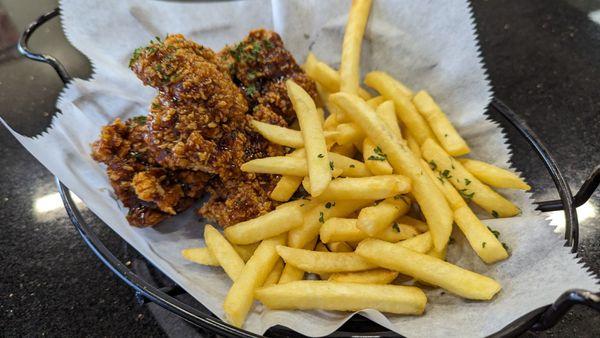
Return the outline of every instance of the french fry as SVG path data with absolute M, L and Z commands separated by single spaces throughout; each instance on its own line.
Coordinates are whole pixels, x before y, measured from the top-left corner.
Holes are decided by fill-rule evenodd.
M 338 201 L 334 203 L 330 202 L 324 202 L 320 203 L 313 208 L 307 211 L 304 217 L 303 224 L 299 227 L 289 231 L 288 245 L 295 248 L 301 248 L 318 236 L 321 225 L 327 220 L 332 217 L 344 217 L 363 207 L 372 203 L 372 200 L 350 200 L 346 201 Z
M 441 179 L 446 180 L 452 183 L 463 197 L 472 201 L 483 208 L 489 213 L 497 217 L 509 217 L 517 215 L 520 211 L 518 207 L 487 186 L 482 183 L 464 168 L 460 162 L 451 157 L 436 143 L 432 140 L 426 140 L 421 147 L 423 158 L 436 167 Z
M 359 67 L 360 63 L 361 45 L 370 10 L 372 4 L 372 0 L 353 0 L 350 11 L 347 24 L 345 30 L 342 48 L 340 71 L 340 91 L 356 95 L 358 94 L 360 73 Z
M 294 228 L 298 227 L 302 224 L 304 216 L 303 211 L 304 206 L 298 205 L 294 205 L 286 207 L 281 207 L 259 217 L 238 223 L 225 229 L 224 232 L 226 238 L 233 243 L 238 244 L 249 244 L 284 233 Z
M 527 191 L 532 188 L 513 172 L 495 166 L 491 164 L 480 161 L 469 159 L 457 159 L 463 165 L 465 169 L 482 182 L 488 185 L 498 188 L 508 188 L 519 189 Z
M 448 241 L 452 229 L 453 217 L 452 212 L 445 198 L 428 176 L 423 173 L 419 161 L 408 147 L 390 133 L 384 123 L 378 118 L 376 114 L 364 101 L 357 97 L 343 93 L 337 93 L 330 96 L 341 109 L 346 111 L 355 122 L 363 127 L 371 140 L 380 146 L 394 170 L 407 176 L 411 179 L 412 190 L 411 191 L 419 205 L 429 225 L 435 247 L 442 249 Z
M 372 142 L 368 137 L 363 140 L 362 150 L 363 148 L 363 159 L 369 171 L 376 175 L 388 175 L 392 174 L 393 170 L 392 166 L 388 162 L 380 147 Z
M 352 252 L 355 250 L 346 243 L 341 241 L 338 242 L 332 242 L 326 245 L 331 252 Z
M 379 266 L 408 275 L 412 277 L 430 284 L 440 286 L 448 291 L 464 298 L 478 300 L 489 300 L 502 288 L 496 281 L 490 278 L 462 268 L 439 259 L 407 249 L 402 246 L 375 239 L 366 239 L 360 243 L 355 252 L 370 262 Z
M 409 148 L 417 158 L 421 158 L 422 156 L 419 144 L 410 132 L 405 133 L 403 134 L 407 136 L 406 137 L 407 144 Z
M 367 104 L 368 104 L 374 109 L 375 109 L 382 103 L 386 101 L 386 98 L 380 95 L 381 96 L 377 96 L 368 100 L 366 100 Z
M 270 198 L 276 201 L 285 202 L 289 200 L 297 190 L 300 185 L 302 181 L 302 177 L 292 176 L 287 176 L 283 175 L 280 179 L 270 195 Z M 305 151 L 302 149 L 297 149 L 286 156 L 301 158 L 305 158 Z
M 398 122 L 393 101 L 389 100 L 383 102 L 378 106 L 376 107 L 376 111 L 377 115 L 381 118 L 388 128 L 388 129 L 398 140 L 403 140 L 401 131 Z
M 490 229 L 483 224 L 472 211 L 467 205 L 459 208 L 454 211 L 455 222 L 464 234 L 472 248 L 485 263 L 489 264 L 508 258 L 508 253 L 502 244 L 490 230 Z
M 400 194 L 405 194 L 411 190 L 411 185 L 410 181 L 407 177 L 400 175 L 383 175 L 381 176 L 338 178 L 333 180 L 317 199 L 322 200 L 334 201 L 345 200 L 369 199 L 374 200 L 383 199 Z M 312 181 L 307 182 L 306 177 L 303 181 L 303 187 L 310 192 L 312 191 Z
M 336 144 L 332 146 L 330 153 L 335 153 L 349 158 L 353 158 L 354 157 L 356 153 L 356 149 L 352 143 L 349 143 L 344 145 Z
M 336 142 L 341 145 L 352 144 L 362 142 L 365 137 L 365 133 L 357 124 L 351 123 L 342 123 L 337 125 L 336 129 L 337 133 L 336 138 Z
M 243 260 L 235 250 L 233 246 L 222 236 L 220 232 L 211 225 L 207 224 L 204 229 L 204 238 L 207 247 L 213 256 L 215 257 L 219 264 L 224 270 L 231 280 L 235 281 L 238 277 L 245 264 Z
M 282 175 L 302 177 L 308 175 L 307 160 L 304 158 L 298 158 L 287 156 L 276 156 L 272 157 L 268 157 L 256 159 L 246 162 L 241 165 L 240 169 L 245 172 Z
M 440 250 L 439 251 L 434 248 L 427 252 L 427 255 L 436 258 L 440 260 L 445 260 L 446 258 L 447 250 L 447 246 Z
M 252 120 L 251 123 L 254 129 L 266 139 L 273 143 L 297 149 L 304 147 L 304 141 L 300 131 L 262 122 L 256 120 Z M 337 139 L 337 131 L 324 131 L 325 141 L 331 141 Z
M 302 270 L 290 264 L 285 264 L 285 265 L 278 282 L 280 284 L 288 283 L 289 282 L 303 279 L 305 272 Z M 304 246 L 304 250 L 313 250 L 317 241 L 316 237 Z
M 428 175 L 438 188 L 444 195 L 450 206 L 454 210 L 466 206 L 466 202 L 464 200 L 452 184 L 449 184 L 445 179 L 439 179 L 433 171 L 430 166 L 434 166 L 435 161 L 428 165 L 424 160 L 421 159 L 421 165 L 424 172 Z
M 260 243 L 256 242 L 251 244 L 245 245 L 232 244 L 232 245 L 238 254 L 244 261 L 245 262 L 247 262 L 253 254 L 256 249 Z
M 330 109 L 328 109 L 330 113 L 330 114 L 325 120 L 323 124 L 323 129 L 326 131 L 335 131 L 337 127 L 338 123 L 336 118 L 335 116 L 335 112 Z M 337 137 L 336 135 L 336 139 L 337 141 Z
M 330 93 L 334 93 L 340 91 L 340 76 L 339 72 L 329 66 L 325 63 L 320 61 L 318 59 L 313 66 L 305 70 L 308 76 L 316 82 L 320 84 Z M 367 100 L 373 97 L 369 92 L 362 88 L 359 88 L 358 95 L 362 98 Z
M 191 248 L 185 249 L 181 251 L 182 256 L 187 260 L 203 265 L 212 266 L 219 266 L 219 263 L 212 253 L 207 249 L 209 248 Z
M 270 309 L 316 309 L 350 311 L 356 311 L 368 308 L 396 314 L 423 314 L 427 300 L 425 294 L 418 288 L 409 286 L 389 285 L 378 285 L 321 281 L 298 281 L 290 283 L 274 285 L 266 288 L 262 288 L 256 291 L 256 298 Z
M 397 221 L 397 223 L 405 224 L 410 225 L 416 229 L 417 231 L 422 233 L 425 232 L 429 231 L 429 227 L 426 223 L 422 221 L 406 215 L 400 217 Z
M 411 238 L 401 241 L 396 244 L 416 252 L 424 254 L 428 252 L 432 249 L 433 245 L 431 235 L 429 231 L 424 233 L 420 234 Z
M 308 167 L 308 172 L 311 179 L 311 185 L 313 188 L 311 192 L 313 197 L 319 196 L 327 187 L 331 179 L 331 172 L 329 166 L 329 160 L 327 154 L 327 148 L 321 123 L 314 103 L 309 94 L 291 80 L 287 80 L 286 84 L 289 96 L 299 121 L 304 142 Z
M 323 243 L 319 241 L 316 245 L 314 249 L 315 251 L 320 252 L 330 252 L 327 246 Z M 322 272 L 318 274 L 321 280 L 328 280 L 331 274 Z
M 347 272 L 335 273 L 330 276 L 328 280 L 334 282 L 350 283 L 373 284 L 388 284 L 397 278 L 398 274 L 397 272 L 384 269 L 374 269 L 370 270 L 355 272 Z
M 276 246 L 285 244 L 285 235 L 283 234 L 272 238 L 267 239 L 261 242 L 254 254 L 246 264 L 238 277 L 231 287 L 224 301 L 223 307 L 227 321 L 231 324 L 237 327 L 242 327 L 246 317 L 253 303 L 255 290 L 263 284 L 276 263 L 279 257 L 276 250 Z
M 392 198 L 388 198 L 374 206 L 370 206 L 362 209 L 359 214 L 357 222 L 357 227 L 370 236 L 375 236 L 386 228 L 390 227 L 395 220 L 402 215 L 407 213 L 411 204 L 410 198 L 402 195 L 398 195 Z M 397 232 L 401 232 L 399 228 Z
M 325 243 L 338 242 L 342 241 L 347 242 L 357 242 L 369 237 L 369 235 L 357 227 L 357 219 L 339 218 L 331 218 L 323 224 L 320 230 L 320 239 Z M 386 228 L 372 237 L 375 237 L 390 242 L 399 242 L 417 235 L 418 233 L 416 229 L 410 225 L 399 223 L 391 224 Z
M 377 266 L 367 262 L 359 256 L 352 252 L 322 252 L 293 248 L 281 245 L 277 247 L 277 252 L 285 262 L 305 271 L 315 273 L 329 273 L 351 271 L 361 271 L 376 268 Z
M 318 61 L 315 55 L 311 52 L 309 52 L 306 59 L 304 65 L 303 63 L 302 68 L 308 75 L 309 70 L 312 70 Z
M 263 287 L 269 286 L 275 284 L 277 284 L 281 276 L 284 267 L 284 263 L 282 259 L 278 259 L 270 273 L 268 275 L 263 285 Z
M 349 177 L 367 177 L 373 175 L 368 169 L 365 163 L 355 160 L 349 157 L 332 152 L 329 152 L 328 154 L 331 161 L 333 162 L 334 168 L 342 169 L 342 176 Z M 351 144 L 350 147 L 354 148 Z
M 413 97 L 412 101 L 420 113 L 424 116 L 436 137 L 438 141 L 447 152 L 453 156 L 459 156 L 464 155 L 470 152 L 470 149 L 465 140 L 461 137 L 447 117 L 429 94 L 425 91 L 421 90 Z
M 382 95 L 388 99 L 394 101 L 395 111 L 398 117 L 406 126 L 411 134 L 415 137 L 420 145 L 425 139 L 435 137 L 431 129 L 422 115 L 419 113 L 410 100 L 412 93 L 400 83 L 384 72 L 376 71 L 367 74 L 365 78 L 365 82 L 368 86 L 377 90 Z

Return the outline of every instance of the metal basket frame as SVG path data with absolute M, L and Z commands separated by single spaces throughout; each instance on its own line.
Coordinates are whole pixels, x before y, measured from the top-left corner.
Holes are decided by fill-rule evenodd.
M 208 332 L 227 336 L 242 337 L 261 337 L 261 336 L 227 324 L 212 314 L 203 312 L 175 298 L 176 295 L 186 292 L 178 286 L 159 288 L 154 286 L 132 271 L 107 248 L 90 225 L 85 221 L 71 196 L 69 189 L 55 176 L 55 181 L 69 218 L 85 242 L 99 259 L 114 273 L 134 290 L 138 298 L 155 303 L 179 316 L 194 325 Z M 565 233 L 566 245 L 570 247 L 573 254 L 577 252 L 579 240 L 579 225 L 575 208 L 586 202 L 600 183 L 600 165 L 595 168 L 574 197 L 566 180 L 547 148 L 529 126 L 505 104 L 495 97 L 490 104 L 490 108 L 501 114 L 528 142 L 545 165 L 557 189 L 560 199 L 541 202 L 537 202 L 537 209 L 543 212 L 561 210 L 565 212 L 566 226 Z M 518 335 L 528 330 L 541 331 L 554 326 L 573 305 L 580 304 L 586 305 L 600 312 L 600 293 L 585 290 L 573 289 L 565 292 L 552 304 L 534 310 L 517 319 L 490 337 L 510 337 Z M 50 55 L 35 53 L 29 49 L 28 40 L 40 26 L 59 15 L 59 7 L 33 21 L 22 34 L 18 44 L 18 49 L 21 54 L 29 59 L 48 64 L 53 67 L 65 85 L 73 79 L 60 61 Z M 398 336 L 392 331 L 373 332 L 363 332 L 362 328 L 358 332 L 336 331 L 330 336 L 339 337 L 355 336 L 368 337 Z M 282 337 L 301 336 L 297 333 L 284 327 L 277 327 L 269 330 L 269 335 Z

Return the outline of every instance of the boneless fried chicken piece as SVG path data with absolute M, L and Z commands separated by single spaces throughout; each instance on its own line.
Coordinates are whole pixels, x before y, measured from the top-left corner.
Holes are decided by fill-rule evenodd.
M 194 200 L 203 194 L 205 185 L 211 176 L 206 173 L 181 170 L 169 171 L 159 167 L 155 160 L 148 155 L 148 148 L 144 138 L 146 136 L 145 117 L 141 116 L 123 122 L 118 118 L 111 124 L 103 127 L 100 139 L 92 144 L 93 151 L 92 155 L 95 160 L 106 164 L 109 179 L 117 197 L 129 210 L 127 218 L 131 225 L 143 227 L 153 225 L 161 221 L 169 215 L 175 214 L 188 208 Z
M 165 168 L 197 170 L 223 175 L 227 174 L 231 167 L 238 167 L 240 159 L 229 154 L 229 143 L 239 137 L 243 143 L 243 131 L 247 125 L 246 114 L 248 108 L 246 100 L 241 90 L 234 84 L 223 63 L 218 60 L 216 54 L 211 50 L 186 39 L 181 35 L 170 35 L 163 41 L 157 40 L 152 42 L 146 47 L 136 50 L 129 65 L 144 84 L 157 88 L 159 93 L 152 103 L 148 121 L 148 135 L 147 139 L 151 155 Z
M 285 81 L 291 79 L 309 93 L 313 99 L 317 99 L 316 85 L 304 72 L 296 62 L 290 52 L 285 49 L 281 37 L 273 31 L 260 29 L 251 31 L 247 37 L 240 43 L 225 48 L 219 53 L 220 57 L 226 64 L 235 82 L 242 87 L 253 111 L 262 110 L 260 121 L 277 124 L 277 118 L 269 119 L 268 115 L 281 117 L 290 124 L 296 117 L 290 100 L 288 96 Z M 265 113 L 270 110 L 273 114 Z

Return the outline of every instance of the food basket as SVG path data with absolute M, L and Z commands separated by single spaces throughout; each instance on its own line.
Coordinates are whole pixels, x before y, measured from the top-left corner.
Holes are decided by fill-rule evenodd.
M 68 188 L 56 178 L 57 187 L 71 221 L 85 242 L 101 261 L 115 274 L 136 291 L 137 299 L 141 302 L 152 302 L 179 316 L 196 327 L 208 336 L 218 335 L 242 337 L 260 337 L 252 333 L 225 323 L 205 309 L 196 301 L 182 301 L 180 296 L 186 292 L 175 284 L 159 287 L 146 276 L 131 270 L 128 265 L 120 261 L 105 245 L 90 224 L 86 222 L 72 198 Z M 488 109 L 507 120 L 531 146 L 542 161 L 554 182 L 560 198 L 556 200 L 537 202 L 537 209 L 543 212 L 564 210 L 566 222 L 565 239 L 572 252 L 576 254 L 578 246 L 579 225 L 575 208 L 586 202 L 600 183 L 600 166 L 596 167 L 574 197 L 567 182 L 547 148 L 517 114 L 498 99 L 494 97 Z M 496 333 L 491 337 L 509 337 L 518 335 L 528 330 L 540 331 L 553 327 L 574 304 L 584 304 L 600 312 L 600 294 L 578 289 L 566 290 L 554 303 L 534 310 L 517 319 Z M 72 79 L 66 69 L 60 61 L 50 55 L 34 53 L 28 48 L 28 40 L 40 26 L 59 15 L 58 8 L 41 16 L 24 31 L 19 41 L 18 48 L 21 54 L 30 59 L 46 63 L 54 68 L 65 85 Z M 397 334 L 369 321 L 361 316 L 355 316 L 330 336 L 337 337 L 355 336 L 366 337 L 376 337 L 397 336 Z M 277 337 L 302 336 L 284 327 L 278 326 L 268 330 L 265 335 Z

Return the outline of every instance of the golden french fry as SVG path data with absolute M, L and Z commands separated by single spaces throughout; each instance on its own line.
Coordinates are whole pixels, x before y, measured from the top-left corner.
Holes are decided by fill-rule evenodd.
M 451 156 L 459 156 L 464 155 L 470 152 L 470 149 L 465 140 L 461 137 L 447 117 L 429 94 L 425 91 L 421 90 L 413 97 L 412 101 L 420 113 L 424 116 L 440 144 Z
M 337 242 L 341 241 L 348 242 L 357 242 L 369 237 L 369 235 L 361 230 L 357 226 L 357 219 L 337 218 L 331 218 L 323 224 L 320 230 L 320 239 L 325 243 Z M 390 242 L 399 242 L 417 235 L 418 233 L 416 229 L 410 225 L 396 222 L 373 236 L 374 237 Z
M 226 238 L 233 243 L 238 244 L 249 244 L 284 233 L 294 228 L 298 227 L 302 224 L 304 216 L 303 211 L 305 206 L 295 204 L 287 207 L 280 207 L 268 213 L 250 220 L 238 223 L 225 229 L 224 232 Z
M 360 64 L 361 45 L 370 10 L 372 4 L 372 0 L 353 0 L 346 27 L 343 41 L 340 70 L 340 91 L 356 95 L 358 94 L 360 72 L 359 68 Z
M 365 164 L 365 163 L 355 160 L 349 157 L 332 152 L 329 152 L 329 159 L 333 162 L 334 168 L 342 169 L 342 176 L 349 177 L 366 177 L 372 175 Z M 354 149 L 353 145 L 349 145 Z
M 282 259 L 278 259 L 270 273 L 268 275 L 263 285 L 263 287 L 269 286 L 275 284 L 277 284 L 281 276 L 284 267 L 284 263 Z
M 439 259 L 407 249 L 402 246 L 375 239 L 366 239 L 360 243 L 355 252 L 370 262 L 379 266 L 405 274 L 430 284 L 439 286 L 463 298 L 479 300 L 490 300 L 501 288 L 500 284 L 490 278 L 462 268 Z
M 251 244 L 245 245 L 232 244 L 235 250 L 238 254 L 244 261 L 245 262 L 247 262 L 253 254 L 256 249 L 260 243 L 256 242 Z
M 272 238 L 267 239 L 261 242 L 254 254 L 246 264 L 238 277 L 231 287 L 224 301 L 223 307 L 227 321 L 231 324 L 237 327 L 242 327 L 246 317 L 253 303 L 255 290 L 263 284 L 276 263 L 279 257 L 276 250 L 276 246 L 285 244 L 286 235 L 282 234 Z
M 409 148 L 417 158 L 421 158 L 422 156 L 419 144 L 409 131 L 406 134 L 405 132 L 407 144 Z
M 424 254 L 428 252 L 432 249 L 433 245 L 431 235 L 429 231 L 424 233 L 420 234 L 408 239 L 401 241 L 396 244 L 416 252 Z
M 380 285 L 318 281 L 297 281 L 291 283 L 274 285 L 266 288 L 262 288 L 256 291 L 256 298 L 270 309 L 317 309 L 347 311 L 356 311 L 369 308 L 385 312 L 400 314 L 423 314 L 427 300 L 425 294 L 419 288 L 407 286 L 391 285 Z
M 509 217 L 514 216 L 520 213 L 519 208 L 511 202 L 487 186 L 482 183 L 463 167 L 461 163 L 450 156 L 436 143 L 432 140 L 428 140 L 423 143 L 421 149 L 424 157 L 431 165 L 435 165 L 440 179 L 449 181 L 465 199 L 472 201 L 496 217 Z
M 330 153 L 335 153 L 349 158 L 353 158 L 354 157 L 356 153 L 356 149 L 352 143 L 349 143 L 344 145 L 336 144 L 331 148 Z
M 349 283 L 374 284 L 388 284 L 397 278 L 399 272 L 392 271 L 385 269 L 374 269 L 370 270 L 355 272 L 345 272 L 335 273 L 331 275 L 328 279 L 328 281 L 336 282 Z
M 369 171 L 376 175 L 389 175 L 393 173 L 393 168 L 388 162 L 385 155 L 379 146 L 373 143 L 369 138 L 365 138 L 362 146 L 363 152 L 363 159 Z
M 407 213 L 411 205 L 411 201 L 409 197 L 402 195 L 397 195 L 392 198 L 388 198 L 374 206 L 364 208 L 360 211 L 357 222 L 357 227 L 370 236 L 375 236 L 380 233 L 386 228 L 390 228 L 397 218 Z M 397 232 L 400 232 L 399 227 Z
M 389 100 L 383 102 L 378 106 L 376 107 L 376 111 L 377 115 L 381 118 L 388 128 L 388 129 L 394 136 L 400 140 L 403 140 L 401 131 L 398 122 L 393 101 Z
M 335 116 L 335 112 L 334 112 L 330 109 L 329 108 L 330 114 L 325 120 L 323 124 L 323 129 L 326 131 L 336 131 L 337 126 L 338 124 L 337 120 Z M 337 135 L 336 137 L 336 142 L 337 140 Z
M 411 190 L 411 185 L 410 181 L 407 177 L 400 175 L 383 175 L 381 176 L 338 178 L 332 181 L 327 188 L 321 194 L 318 199 L 331 201 L 348 200 L 367 199 L 376 200 L 394 196 L 400 194 L 405 194 Z M 308 192 L 312 191 L 312 181 L 308 182 L 303 179 L 303 186 Z
M 290 230 L 288 241 L 289 246 L 296 248 L 301 248 L 318 236 L 321 225 L 327 220 L 332 217 L 344 217 L 363 207 L 372 203 L 372 200 L 347 200 L 349 201 L 326 202 L 320 203 L 306 212 L 304 218 L 303 223 L 300 227 Z
M 422 221 L 406 215 L 400 217 L 397 221 L 397 223 L 400 223 L 410 225 L 414 228 L 419 232 L 423 233 L 429 231 L 429 227 L 426 223 Z
M 369 86 L 375 89 L 386 98 L 394 101 L 395 111 L 398 117 L 405 125 L 411 133 L 421 145 L 426 139 L 435 137 L 431 129 L 422 115 L 419 113 L 410 100 L 410 96 L 402 89 L 403 85 L 384 72 L 375 71 L 366 75 L 365 79 L 365 83 Z
M 530 186 L 514 173 L 508 170 L 497 167 L 491 164 L 480 161 L 469 159 L 457 159 L 463 165 L 465 169 L 482 182 L 491 186 L 498 188 L 509 188 L 525 190 L 527 191 L 531 189 L 531 186 Z
M 357 124 L 351 123 L 343 123 L 337 125 L 336 129 L 337 133 L 336 138 L 336 142 L 341 145 L 352 144 L 362 142 L 365 137 L 365 133 Z
M 376 266 L 366 261 L 359 256 L 352 252 L 323 252 L 313 251 L 282 246 L 277 246 L 277 252 L 287 264 L 291 264 L 304 271 L 315 273 L 328 273 L 350 271 L 361 271 L 376 268 Z
M 240 169 L 245 172 L 284 175 L 302 177 L 308 175 L 307 160 L 303 158 L 297 158 L 286 156 L 276 156 L 270 157 L 261 158 L 249 161 L 241 165 Z
M 212 253 L 206 248 L 189 248 L 181 251 L 182 256 L 187 260 L 203 265 L 212 266 L 219 266 L 219 263 Z
M 339 241 L 341 242 L 332 242 L 327 244 L 328 249 L 332 252 L 352 252 L 355 250 L 346 243 L 344 242 Z
M 370 139 L 380 146 L 394 170 L 411 178 L 412 192 L 426 219 L 431 231 L 435 247 L 442 249 L 446 244 L 452 230 L 453 217 L 452 212 L 445 198 L 428 176 L 424 173 L 418 160 L 408 147 L 390 133 L 384 123 L 368 105 L 361 98 L 343 93 L 337 93 L 330 96 L 341 109 L 345 110 L 356 123 L 362 126 Z
M 322 62 L 315 58 L 315 63 L 309 67 L 306 67 L 305 70 L 308 76 L 316 82 L 323 86 L 329 93 L 334 93 L 340 90 L 340 73 L 323 62 Z M 371 98 L 372 96 L 370 93 L 361 87 L 359 87 L 358 91 L 358 95 L 362 98 L 366 100 Z
M 285 202 L 289 200 L 297 190 L 300 185 L 302 181 L 302 177 L 290 176 L 282 176 L 273 190 L 270 195 L 270 198 L 276 201 Z M 287 155 L 291 157 L 304 158 L 305 156 L 305 151 L 302 149 L 296 149 L 291 153 Z
M 468 206 L 464 206 L 454 211 L 455 221 L 467 239 L 473 249 L 484 262 L 490 264 L 507 258 L 508 254 L 505 248 L 495 235 L 481 222 Z
M 450 184 L 445 180 L 440 178 L 432 171 L 432 166 L 434 170 L 436 169 L 435 162 L 431 162 L 431 164 L 427 164 L 424 160 L 421 159 L 421 165 L 424 172 L 428 175 L 438 188 L 444 195 L 449 204 L 453 210 L 455 210 L 461 207 L 466 206 L 466 202 L 464 200 L 452 184 Z
M 327 246 L 323 243 L 319 241 L 316 245 L 314 249 L 315 251 L 320 252 L 330 252 Z M 328 273 L 320 272 L 322 273 L 317 273 L 319 276 L 321 280 L 327 280 L 330 276 L 330 274 Z
M 447 246 L 440 250 L 439 251 L 434 248 L 433 248 L 429 251 L 426 254 L 432 257 L 436 258 L 440 260 L 445 260 L 446 258 L 447 250 Z
M 211 225 L 207 224 L 204 229 L 204 237 L 207 247 L 212 254 L 229 277 L 234 281 L 237 279 L 245 264 L 243 260 L 235 250 L 233 246 L 222 236 L 220 232 Z
M 298 280 L 302 280 L 304 276 L 304 271 L 290 264 L 285 264 L 285 265 L 278 282 L 280 284 L 288 283 L 289 282 Z M 316 237 L 304 246 L 304 250 L 313 250 L 317 241 Z
M 304 142 L 309 175 L 311 179 L 312 189 L 312 196 L 319 196 L 327 187 L 331 179 L 331 171 L 329 167 L 329 160 L 327 154 L 327 147 L 322 127 L 315 104 L 309 94 L 301 87 L 290 80 L 286 80 L 286 84 L 289 96 L 299 121 Z
M 309 69 L 312 69 L 318 61 L 315 55 L 311 52 L 309 52 L 306 59 L 304 64 L 302 66 L 303 70 L 308 73 Z
M 377 96 L 368 100 L 366 100 L 367 104 L 368 104 L 374 109 L 375 109 L 382 103 L 386 101 L 386 98 L 380 95 L 381 96 Z
M 270 142 L 296 149 L 304 147 L 304 141 L 300 131 L 275 125 L 254 120 L 252 120 L 251 123 L 255 130 Z M 337 131 L 325 131 L 324 134 L 326 141 L 334 140 L 337 139 Z M 323 111 L 321 110 L 319 114 Z

